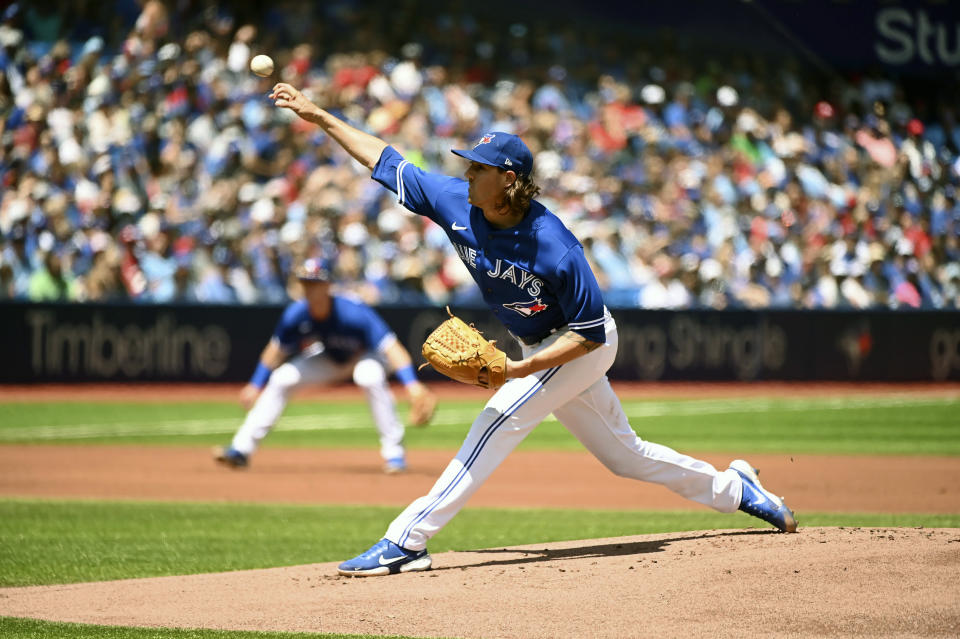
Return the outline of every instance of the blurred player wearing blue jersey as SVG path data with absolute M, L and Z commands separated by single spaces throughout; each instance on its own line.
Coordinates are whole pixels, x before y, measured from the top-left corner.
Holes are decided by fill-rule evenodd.
M 712 465 L 636 437 L 605 374 L 615 359 L 618 342 L 617 326 L 603 303 L 602 295 L 579 242 L 555 215 L 534 199 L 539 191 L 532 178 L 533 156 L 519 136 L 495 131 L 483 135 L 473 148 L 452 151 L 469 161 L 463 179 L 434 174 L 419 169 L 381 139 L 357 130 L 314 104 L 292 85 L 278 83 L 270 96 L 277 104 L 316 124 L 372 173 L 372 177 L 397 195 L 400 204 L 440 225 L 480 288 L 484 301 L 522 345 L 522 360 L 506 360 L 506 383 L 493 395 L 474 422 L 459 452 L 427 495 L 416 500 L 390 524 L 383 539 L 362 554 L 339 565 L 341 575 L 369 576 L 430 569 L 432 561 L 426 549 L 427 541 L 455 515 L 492 472 L 538 423 L 551 413 L 593 454 L 615 474 L 661 484 L 681 495 L 722 512 L 743 510 L 787 532 L 796 530 L 796 519 L 783 502 L 760 485 L 756 470 L 743 460 L 735 460 L 727 470 L 717 471 Z
M 278 322 L 272 337 L 263 351 L 252 379 L 241 391 L 241 402 L 249 412 L 229 447 L 215 449 L 215 460 L 234 468 L 247 467 L 250 457 L 281 415 L 292 393 L 304 385 L 327 385 L 351 379 L 365 391 L 379 436 L 385 473 L 397 473 L 407 469 L 403 443 L 404 427 L 396 415 L 394 399 L 387 383 L 387 366 L 405 387 L 411 402 L 411 424 L 424 426 L 432 416 L 436 401 L 432 393 L 418 380 L 409 354 L 380 316 L 373 309 L 359 301 L 331 294 L 329 266 L 320 260 L 308 259 L 295 272 L 303 287 L 304 298 L 287 306 Z

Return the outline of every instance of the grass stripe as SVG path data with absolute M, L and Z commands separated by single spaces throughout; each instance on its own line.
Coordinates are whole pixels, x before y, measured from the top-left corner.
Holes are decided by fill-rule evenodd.
M 632 401 L 624 403 L 625 412 L 632 421 L 642 423 L 644 419 L 739 414 L 767 414 L 780 412 L 839 411 L 857 411 L 866 409 L 935 406 L 956 403 L 953 399 L 922 398 L 906 395 L 868 398 L 851 398 L 833 397 L 798 400 L 755 399 L 656 401 Z M 165 435 L 182 436 L 234 433 L 241 422 L 233 417 L 208 419 L 168 419 L 115 423 L 52 424 L 0 428 L 0 442 L 46 441 L 106 438 L 111 437 L 153 437 Z M 278 430 L 293 432 L 319 432 L 369 429 L 372 425 L 369 414 L 338 411 L 334 405 L 333 412 L 322 415 L 283 416 L 277 424 Z M 441 408 L 432 422 L 436 426 L 452 426 L 469 424 L 479 411 L 479 405 L 460 408 Z M 545 422 L 557 422 L 551 415 Z
M 72 424 L 29 426 L 0 429 L 0 442 L 11 442 L 35 440 L 80 439 L 106 437 L 151 437 L 159 435 L 184 435 L 227 434 L 235 432 L 241 422 L 236 419 L 186 419 L 180 420 L 145 421 L 136 423 Z M 373 425 L 370 416 L 347 414 L 283 416 L 276 427 L 285 431 L 316 432 L 344 430 L 367 430 Z M 473 411 L 438 411 L 432 425 L 456 425 L 471 421 L 475 415 Z

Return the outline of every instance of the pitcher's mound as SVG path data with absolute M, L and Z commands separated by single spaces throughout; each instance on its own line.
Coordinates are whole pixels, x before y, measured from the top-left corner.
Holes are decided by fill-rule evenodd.
M 579 637 L 906 636 L 960 636 L 960 529 L 803 528 L 794 536 L 759 530 L 698 531 L 435 554 L 433 571 L 367 579 L 338 577 L 333 563 L 249 571 L 56 586 L 0 589 L 0 615 L 111 625 L 386 634 L 420 637 L 534 638 Z

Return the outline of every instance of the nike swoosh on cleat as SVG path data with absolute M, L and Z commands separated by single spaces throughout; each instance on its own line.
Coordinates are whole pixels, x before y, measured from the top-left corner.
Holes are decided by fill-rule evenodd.
M 379 564 L 383 566 L 390 565 L 404 559 L 406 557 L 402 555 L 389 559 L 385 559 L 382 554 L 378 559 Z
M 460 226 L 455 222 L 453 222 L 451 228 L 455 231 L 465 230 L 468 228 L 465 226 Z

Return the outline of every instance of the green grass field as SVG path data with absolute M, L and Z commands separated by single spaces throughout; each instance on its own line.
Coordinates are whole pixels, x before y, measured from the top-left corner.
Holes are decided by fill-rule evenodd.
M 396 508 L 207 503 L 177 503 L 0 498 L 0 586 L 36 585 L 257 568 L 341 560 L 365 549 L 352 540 L 375 540 L 396 513 Z M 867 454 L 960 455 L 960 400 L 913 397 L 895 394 L 874 398 L 733 399 L 624 401 L 625 409 L 637 431 L 645 438 L 681 449 L 702 452 L 778 452 L 824 454 Z M 225 442 L 237 428 L 243 412 L 229 402 L 173 403 L 12 402 L 0 404 L 0 444 L 29 443 L 197 445 Z M 705 512 L 529 510 L 467 508 L 430 542 L 432 552 L 554 541 L 714 528 L 752 527 L 761 523 L 745 515 L 724 515 Z M 366 407 L 361 401 L 294 401 L 265 445 L 275 447 L 375 447 L 375 440 Z M 251 637 L 337 637 L 331 635 L 108 628 L 0 617 L 0 637 L 68 637 L 241 639 Z M 409 448 L 457 448 L 480 402 L 444 402 L 432 427 L 407 431 Z M 933 515 L 804 513 L 801 522 L 805 526 L 901 526 L 960 527 L 960 513 Z M 579 449 L 579 444 L 556 422 L 547 421 L 521 445 L 528 450 Z
M 893 395 L 874 398 L 807 397 L 800 399 L 767 398 L 683 400 L 624 400 L 623 405 L 636 431 L 646 439 L 684 450 L 703 452 L 783 452 L 817 454 L 918 454 L 960 455 L 960 399 L 938 399 Z M 13 402 L 0 404 L 0 443 L 76 443 L 201 444 L 222 443 L 232 435 L 244 417 L 241 408 L 232 402 L 194 402 L 174 404 L 122 402 L 112 403 L 78 402 Z M 311 401 L 293 401 L 264 445 L 269 446 L 374 447 L 372 422 L 365 404 L 358 401 Z M 456 449 L 483 403 L 475 401 L 444 401 L 429 429 L 408 429 L 407 444 L 412 448 Z M 520 446 L 529 450 L 582 449 L 579 443 L 556 421 L 548 418 Z

